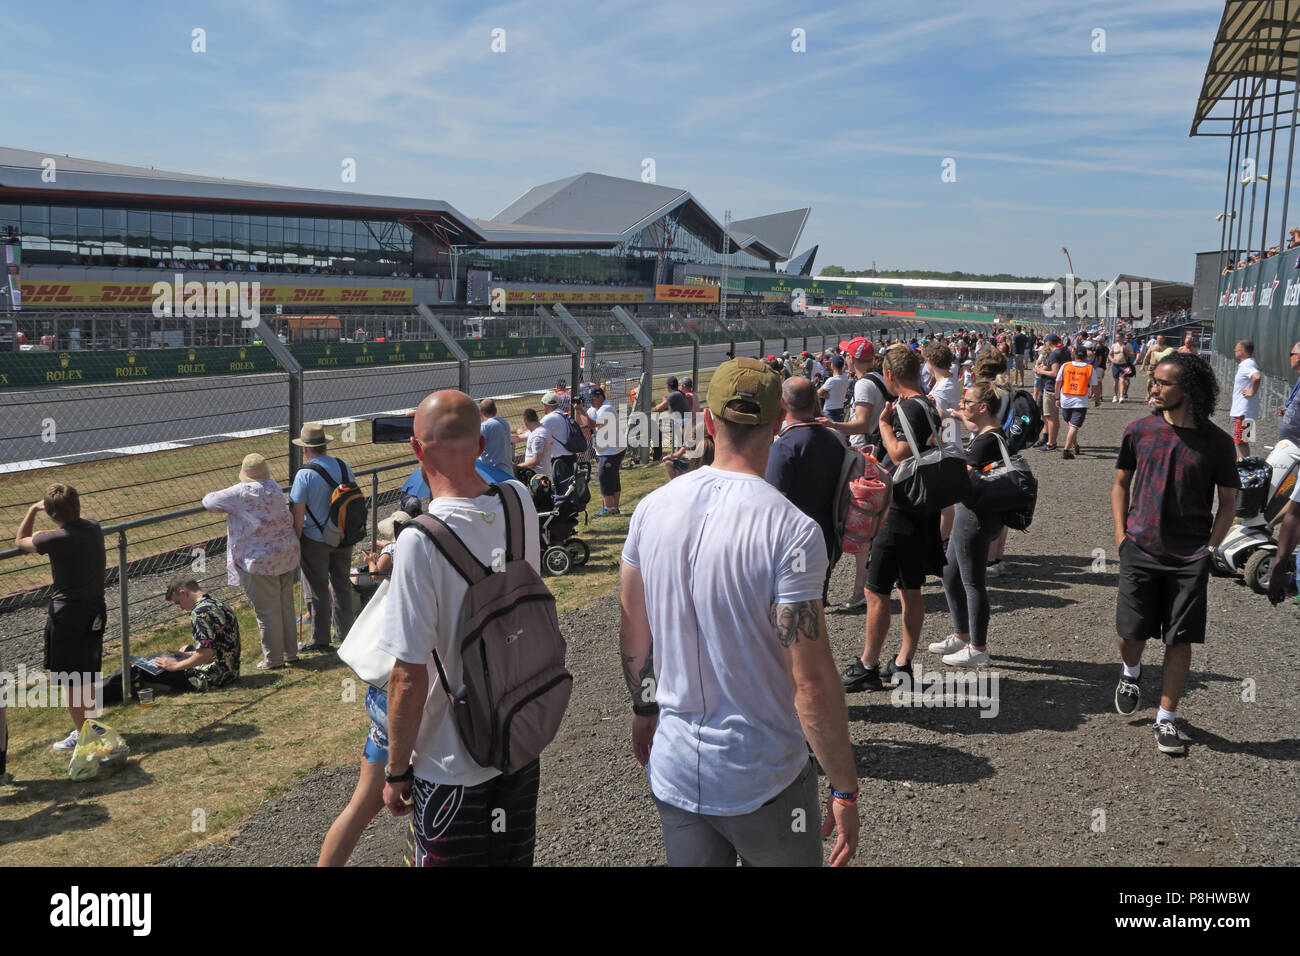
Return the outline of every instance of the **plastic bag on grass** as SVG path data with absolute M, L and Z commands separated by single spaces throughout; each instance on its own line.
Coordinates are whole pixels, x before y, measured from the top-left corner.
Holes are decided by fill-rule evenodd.
M 77 782 L 97 777 L 101 771 L 114 771 L 124 765 L 129 754 L 129 747 L 123 737 L 109 726 L 93 719 L 86 719 L 81 729 L 68 771 L 69 778 Z

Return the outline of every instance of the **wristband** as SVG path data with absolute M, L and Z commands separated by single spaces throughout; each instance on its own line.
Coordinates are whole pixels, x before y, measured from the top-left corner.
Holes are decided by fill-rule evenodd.
M 659 708 L 658 704 L 654 702 L 643 704 L 634 702 L 632 706 L 633 711 L 636 716 L 657 716 L 659 712 Z
M 412 781 L 414 776 L 413 765 L 408 765 L 407 770 L 399 775 L 392 775 L 386 767 L 385 769 L 385 778 L 387 783 L 394 784 Z
M 837 791 L 832 786 L 831 793 L 832 800 L 836 800 L 845 805 L 852 806 L 856 804 L 860 788 L 848 793 Z

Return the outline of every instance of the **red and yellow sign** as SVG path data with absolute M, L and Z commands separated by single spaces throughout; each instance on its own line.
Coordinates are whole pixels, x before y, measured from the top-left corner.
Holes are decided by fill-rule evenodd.
M 22 302 L 25 307 L 152 307 L 156 297 L 153 283 L 48 282 L 25 281 L 22 285 Z M 264 283 L 240 273 L 238 277 L 205 280 L 224 285 L 230 282 L 259 282 L 260 304 L 385 305 L 402 305 L 414 302 L 412 288 L 324 286 L 298 286 Z
M 655 286 L 655 300 L 660 301 L 682 301 L 711 302 L 715 303 L 719 301 L 719 287 L 715 286 L 687 285 L 665 285 L 661 284 Z
M 604 303 L 614 304 L 621 303 L 639 303 L 647 301 L 647 292 L 600 291 L 580 291 L 569 289 L 507 289 L 506 294 L 506 302 L 512 304 L 539 303 L 585 303 L 589 304 Z

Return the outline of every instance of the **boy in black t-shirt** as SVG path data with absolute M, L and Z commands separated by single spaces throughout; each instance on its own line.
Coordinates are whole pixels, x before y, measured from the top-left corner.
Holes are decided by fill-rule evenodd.
M 106 615 L 104 596 L 105 551 L 103 533 L 96 521 L 81 518 L 78 492 L 72 486 L 56 482 L 47 487 L 43 500 L 31 505 L 15 537 L 15 546 L 25 552 L 50 556 L 53 583 L 45 628 L 44 666 L 53 679 L 65 684 L 68 712 L 74 728 L 67 738 L 53 745 L 55 751 L 74 750 L 83 721 L 94 713 L 93 689 L 101 671 L 103 638 Z M 32 534 L 36 516 L 43 509 L 58 529 Z

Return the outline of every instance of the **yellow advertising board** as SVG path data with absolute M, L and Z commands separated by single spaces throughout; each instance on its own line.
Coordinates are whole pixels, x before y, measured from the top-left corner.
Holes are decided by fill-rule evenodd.
M 117 307 L 150 308 L 157 298 L 153 283 L 109 283 L 78 281 L 66 282 L 33 282 L 22 282 L 22 303 L 25 308 L 42 307 Z M 206 297 L 207 282 L 222 285 L 241 282 L 258 282 L 260 304 L 381 305 L 400 305 L 413 303 L 412 288 L 325 286 L 299 286 L 267 283 L 247 278 L 247 272 L 233 276 L 199 282 L 190 280 L 204 289 Z M 173 282 L 167 281 L 169 290 L 174 289 Z
M 715 303 L 719 301 L 719 287 L 703 285 L 668 285 L 660 284 L 655 287 L 655 301 L 680 301 L 711 302 Z
M 639 303 L 648 301 L 646 292 L 600 291 L 584 291 L 560 288 L 561 289 L 506 289 L 506 301 L 511 304 L 532 303 L 579 303 L 590 304 L 607 303 L 611 304 L 624 303 Z

